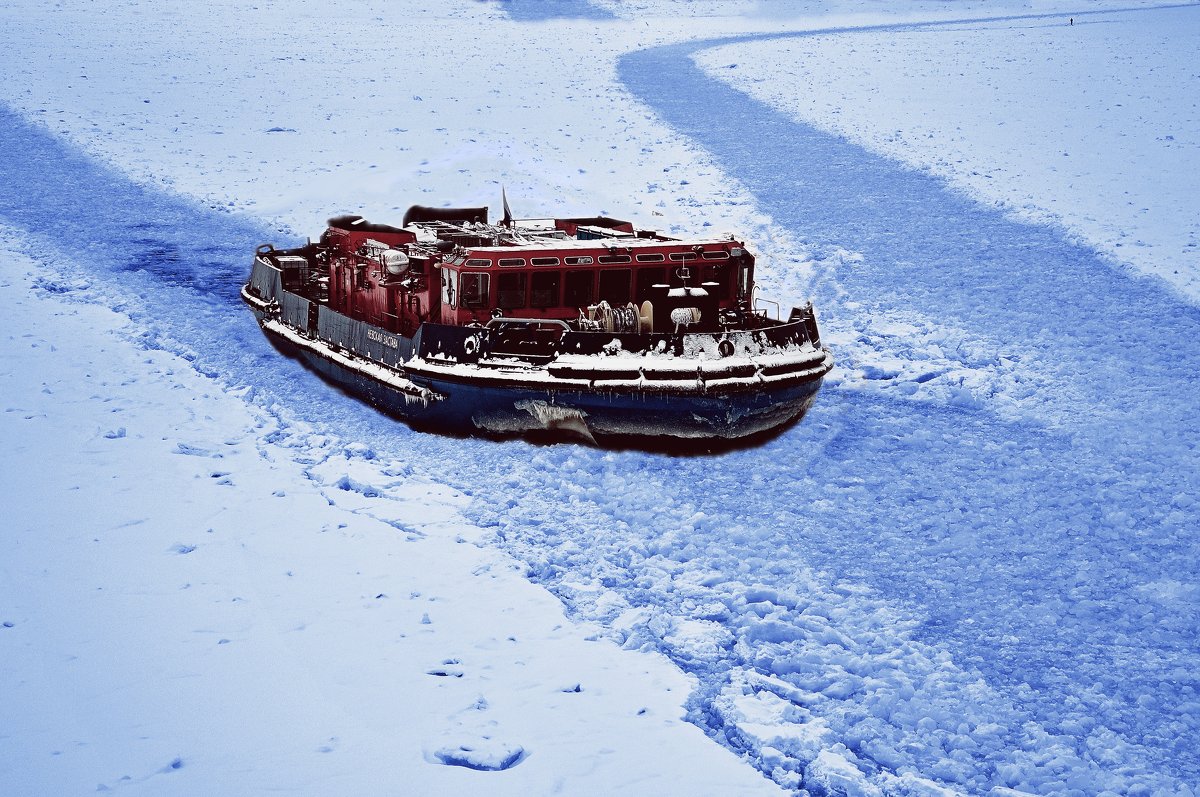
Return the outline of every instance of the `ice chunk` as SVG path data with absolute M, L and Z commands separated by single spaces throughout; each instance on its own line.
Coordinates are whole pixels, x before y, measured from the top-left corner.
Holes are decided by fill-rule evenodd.
M 427 760 L 451 766 L 458 766 L 481 771 L 502 771 L 517 765 L 529 755 L 522 746 L 482 736 L 462 740 L 458 743 L 439 747 L 427 754 Z
M 843 795 L 847 797 L 884 797 L 881 789 L 868 781 L 867 777 L 850 761 L 844 756 L 829 750 L 824 750 L 819 754 L 806 771 L 804 785 L 811 794 L 821 797 L 828 795 Z

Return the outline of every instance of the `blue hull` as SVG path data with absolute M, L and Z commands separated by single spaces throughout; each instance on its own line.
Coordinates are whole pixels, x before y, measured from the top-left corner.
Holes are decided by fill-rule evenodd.
M 593 357 L 557 358 L 542 366 L 511 360 L 465 361 L 461 341 L 476 331 L 457 327 L 432 327 L 408 339 L 347 319 L 326 325 L 339 333 L 329 339 L 286 321 L 270 303 L 242 293 L 269 339 L 284 353 L 298 358 L 329 382 L 414 426 L 463 435 L 576 437 L 591 441 L 637 441 L 637 445 L 673 444 L 682 440 L 734 442 L 763 436 L 798 421 L 811 406 L 832 362 L 827 352 L 809 345 L 785 356 L 786 362 L 752 364 L 746 359 L 715 360 Z M 448 348 L 458 354 L 451 358 L 438 353 Z
M 267 334 L 284 353 L 297 357 L 325 379 L 383 411 L 416 425 L 454 434 L 522 435 L 548 433 L 585 439 L 628 438 L 738 439 L 763 434 L 798 421 L 814 403 L 822 378 L 804 380 L 770 391 L 739 391 L 727 394 L 680 396 L 667 393 L 639 393 L 611 390 L 497 388 L 444 379 L 413 377 L 411 383 L 433 395 L 427 399 L 390 386 L 371 376 L 347 367 L 315 349 Z
M 798 420 L 811 406 L 821 385 L 819 377 L 767 392 L 741 391 L 727 394 L 677 395 L 666 393 L 638 393 L 600 388 L 586 390 L 562 389 L 490 388 L 445 380 L 416 378 L 416 382 L 448 397 L 413 418 L 453 427 L 468 419 L 472 429 L 499 434 L 562 431 L 593 438 L 623 437 L 712 438 L 736 439 L 760 434 Z

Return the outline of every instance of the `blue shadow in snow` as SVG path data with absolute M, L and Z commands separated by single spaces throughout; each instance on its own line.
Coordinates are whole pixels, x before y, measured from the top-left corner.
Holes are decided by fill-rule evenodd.
M 247 278 L 254 248 L 267 240 L 283 245 L 295 244 L 294 235 L 135 181 L 67 144 L 42 126 L 0 104 L 0 222 L 31 234 L 25 244 L 35 258 L 39 246 L 45 247 L 47 260 L 66 255 L 72 267 L 122 294 L 139 298 L 122 309 L 138 320 L 148 345 L 162 334 L 187 345 L 185 354 L 202 373 L 226 378 L 236 384 L 269 386 L 283 396 L 296 393 L 308 380 L 301 368 L 276 356 L 241 301 L 238 291 Z M 272 368 L 262 368 L 264 362 L 276 363 Z
M 705 74 L 690 58 L 694 52 L 726 44 L 818 35 L 826 31 L 690 43 L 635 52 L 620 59 L 619 76 L 629 89 L 671 125 L 711 153 L 727 173 L 743 182 L 779 224 L 806 240 L 864 253 L 865 261 L 837 275 L 842 287 L 856 300 L 918 312 L 1044 353 L 1052 368 L 1075 383 L 1089 401 L 1133 414 L 1152 412 L 1181 422 L 1200 410 L 1200 309 L 1181 300 L 1158 282 L 1130 274 L 1056 228 L 1020 222 L 949 189 L 944 180 L 904 166 L 794 120 Z M 1180 430 L 1200 443 L 1194 426 Z M 903 30 L 915 26 L 886 26 L 867 30 Z
M 294 236 L 149 186 L 141 185 L 64 143 L 45 128 L 0 105 L 0 184 L 0 221 L 45 236 L 65 251 L 76 253 L 95 267 L 102 264 L 112 272 L 144 272 L 163 285 L 188 288 L 232 306 L 238 303 L 238 290 L 245 279 L 254 247 L 274 237 L 280 244 Z
M 499 6 L 512 20 L 520 22 L 541 22 L 559 19 L 577 19 L 601 21 L 616 19 L 611 13 L 604 9 L 582 0 L 500 0 Z
M 701 71 L 690 58 L 696 51 L 726 44 L 810 36 L 847 30 L 734 38 L 662 47 L 625 55 L 617 68 L 624 84 L 673 128 L 697 141 L 782 226 L 818 248 L 840 246 L 865 254 L 865 261 L 836 275 L 851 300 L 910 311 L 1036 352 L 1060 384 L 1080 397 L 1079 415 L 1097 412 L 1116 420 L 1059 432 L 917 402 L 877 400 L 849 391 L 827 390 L 802 425 L 760 451 L 737 452 L 721 460 L 721 469 L 754 476 L 757 483 L 705 471 L 704 463 L 678 463 L 679 493 L 724 527 L 747 522 L 747 505 L 772 509 L 756 526 L 772 528 L 777 553 L 838 577 L 868 583 L 882 595 L 915 606 L 928 620 L 920 635 L 1014 690 L 1026 682 L 1044 691 L 1021 699 L 1036 716 L 1052 720 L 1079 685 L 1104 684 L 1118 697 L 1100 720 L 1144 743 L 1167 765 L 1188 777 L 1200 771 L 1194 745 L 1198 729 L 1164 733 L 1179 718 L 1169 709 L 1149 715 L 1127 699 L 1152 694 L 1167 708 L 1186 696 L 1186 689 L 1166 682 L 1154 659 L 1116 661 L 1129 644 L 1141 645 L 1166 661 L 1189 661 L 1196 651 L 1184 608 L 1169 621 L 1143 618 L 1136 589 L 1156 578 L 1194 580 L 1196 573 L 1195 509 L 1179 510 L 1175 497 L 1200 491 L 1200 426 L 1200 311 L 1156 281 L 1131 274 L 1057 228 L 1016 221 L 949 188 L 945 182 L 796 121 Z M 837 295 L 830 289 L 818 307 L 828 312 Z M 867 30 L 898 31 L 920 26 L 896 25 Z

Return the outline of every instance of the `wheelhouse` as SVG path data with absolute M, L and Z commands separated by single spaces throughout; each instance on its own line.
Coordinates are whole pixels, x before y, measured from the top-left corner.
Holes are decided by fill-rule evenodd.
M 281 261 L 284 283 L 313 300 L 311 315 L 320 316 L 325 309 L 410 338 L 424 322 L 460 327 L 486 323 L 497 317 L 578 324 L 610 310 L 658 331 L 681 329 L 677 311 L 694 308 L 696 316 L 683 326 L 696 331 L 719 329 L 724 311 L 743 312 L 751 305 L 754 259 L 742 242 L 731 236 L 679 240 L 636 228 L 628 222 L 604 217 L 525 220 L 498 225 L 487 223 L 486 208 L 436 209 L 414 207 L 399 227 L 370 223 L 358 215 L 333 218 L 319 241 Z
M 578 317 L 584 308 L 604 302 L 613 307 L 657 301 L 676 288 L 703 288 L 722 310 L 747 299 L 753 278 L 753 258 L 739 241 L 727 238 L 684 243 L 657 237 L 652 238 L 557 240 L 551 249 L 544 240 L 528 246 L 471 247 L 440 262 L 441 323 L 460 325 L 485 321 L 494 313 L 523 318 L 572 320 Z

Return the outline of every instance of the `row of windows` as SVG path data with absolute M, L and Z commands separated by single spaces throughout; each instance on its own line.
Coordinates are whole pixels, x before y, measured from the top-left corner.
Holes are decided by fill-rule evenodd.
M 648 263 L 663 262 L 668 258 L 661 253 L 645 253 L 634 256 L 627 254 L 610 254 L 596 257 L 596 261 L 600 264 Z M 543 267 L 560 266 L 559 257 L 537 257 L 529 259 L 528 264 L 525 258 L 500 258 L 495 263 L 501 267 L 522 267 L 528 265 Z M 724 251 L 707 251 L 702 253 L 692 252 L 675 252 L 669 254 L 669 260 L 679 262 L 691 262 L 701 259 L 711 261 L 730 259 L 729 253 Z M 561 259 L 561 265 L 572 266 L 580 266 L 593 265 L 593 256 L 568 256 Z M 464 261 L 463 265 L 472 268 L 489 268 L 492 264 L 491 260 L 484 258 L 473 258 Z
M 459 275 L 457 304 L 465 308 L 482 309 L 497 307 L 506 310 L 526 308 L 583 307 L 603 300 L 614 306 L 620 306 L 632 301 L 639 304 L 653 297 L 655 285 L 681 286 L 682 282 L 677 275 L 668 275 L 666 268 L 642 268 L 635 273 L 630 269 L 565 271 L 513 272 L 496 274 L 495 298 L 491 292 L 492 274 L 467 271 Z M 726 264 L 701 266 L 699 279 L 720 297 L 728 297 L 730 290 L 730 270 Z M 455 306 L 455 300 L 447 295 L 450 305 Z

